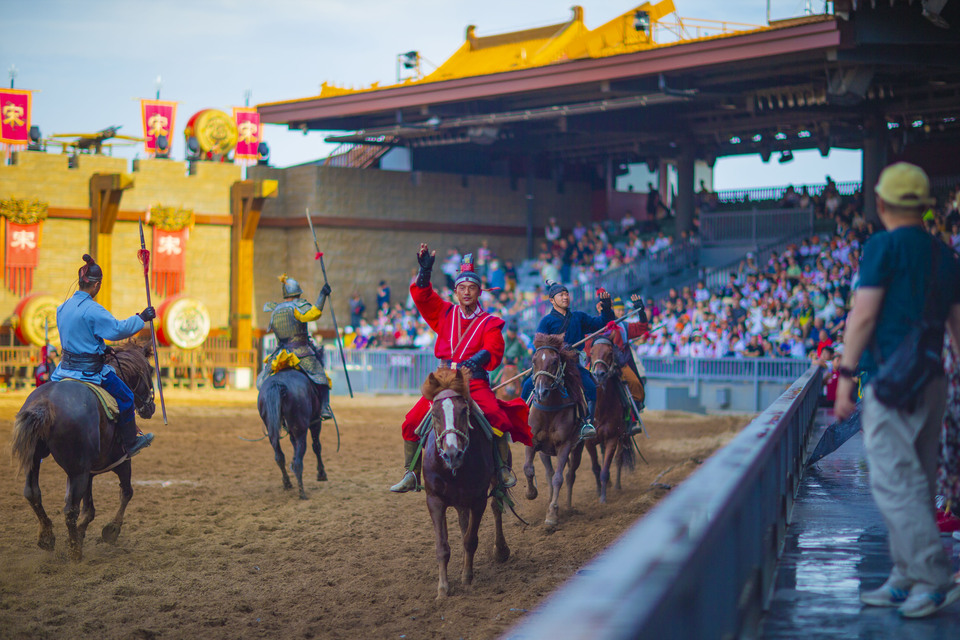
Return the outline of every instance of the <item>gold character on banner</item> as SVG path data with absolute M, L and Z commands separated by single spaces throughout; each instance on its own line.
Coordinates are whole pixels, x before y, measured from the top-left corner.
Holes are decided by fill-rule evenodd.
M 169 122 L 168 118 L 160 114 L 152 114 L 147 121 L 148 129 L 148 135 L 155 137 L 169 134 L 167 129 Z
M 21 230 L 17 230 L 12 233 L 12 237 L 10 245 L 12 249 L 18 249 L 22 250 L 29 249 L 35 249 L 37 245 L 35 241 L 35 235 L 33 231 Z
M 238 128 L 239 140 L 244 143 L 253 143 L 258 141 L 258 128 L 257 124 L 251 121 L 244 121 L 239 123 Z
M 2 107 L 3 125 L 20 126 L 24 125 L 23 117 L 24 115 L 24 108 L 13 103 L 8 103 Z

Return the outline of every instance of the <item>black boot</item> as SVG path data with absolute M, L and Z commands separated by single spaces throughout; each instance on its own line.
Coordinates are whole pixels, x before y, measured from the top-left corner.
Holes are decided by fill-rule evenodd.
M 579 439 L 582 440 L 594 438 L 598 435 L 593 424 L 595 412 L 596 400 L 588 401 L 587 404 L 587 414 L 585 417 L 583 426 L 581 428 Z
M 153 433 L 139 434 L 135 419 L 122 424 L 118 424 L 118 429 L 123 443 L 129 457 L 132 457 L 151 444 L 154 438 Z

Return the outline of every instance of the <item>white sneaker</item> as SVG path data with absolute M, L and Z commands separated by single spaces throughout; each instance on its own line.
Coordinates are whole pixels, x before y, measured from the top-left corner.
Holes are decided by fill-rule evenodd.
M 919 618 L 928 616 L 960 599 L 960 584 L 955 584 L 947 590 L 923 591 L 911 594 L 899 609 L 901 615 L 908 618 Z
M 874 590 L 861 592 L 860 599 L 862 603 L 870 606 L 883 607 L 897 607 L 904 603 L 908 598 L 910 593 L 910 582 L 894 582 L 889 578 L 881 587 Z

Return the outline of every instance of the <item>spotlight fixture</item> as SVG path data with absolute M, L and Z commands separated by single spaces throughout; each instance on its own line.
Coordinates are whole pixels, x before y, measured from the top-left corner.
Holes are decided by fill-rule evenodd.
M 196 137 L 191 136 L 186 143 L 187 150 L 187 154 L 189 159 L 195 159 L 199 157 L 200 153 L 200 148 L 199 143 Z
M 268 165 L 269 163 L 270 150 L 268 144 L 265 142 L 260 142 L 257 147 L 257 152 L 258 156 L 257 163 L 259 165 Z
M 31 125 L 29 132 L 29 139 L 30 141 L 27 147 L 27 151 L 42 151 L 42 146 L 41 141 L 42 135 L 39 127 L 35 125 Z
M 649 35 L 651 25 L 649 12 L 642 10 L 637 10 L 634 15 L 634 27 L 636 31 Z
M 789 149 L 786 149 L 781 152 L 781 154 L 778 160 L 779 163 L 782 164 L 788 163 L 794 160 L 793 152 Z
M 155 157 L 159 159 L 165 159 L 169 157 L 169 138 L 165 135 L 161 135 L 156 138 Z
M 759 153 L 762 161 L 765 163 L 769 162 L 772 153 L 772 149 L 769 143 L 762 143 L 759 148 Z

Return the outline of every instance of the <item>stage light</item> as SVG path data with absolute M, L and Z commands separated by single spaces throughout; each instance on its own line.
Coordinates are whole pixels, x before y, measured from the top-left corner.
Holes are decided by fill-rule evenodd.
M 730 145 L 731 144 L 740 144 L 742 141 L 740 137 L 736 136 L 732 136 L 729 140 Z
M 786 134 L 785 134 L 781 132 L 777 132 L 775 135 L 775 139 L 778 140 L 784 140 L 787 138 Z
M 265 142 L 260 142 L 257 147 L 258 158 L 257 163 L 259 165 L 268 165 L 269 163 L 270 150 L 268 144 Z
M 763 136 L 760 134 L 756 134 L 752 137 L 752 141 L 755 142 L 759 142 L 762 140 Z
M 764 143 L 760 145 L 759 152 L 762 161 L 765 163 L 769 162 L 772 153 L 772 149 L 769 143 Z
M 419 51 L 410 51 L 405 53 L 401 54 L 402 65 L 405 69 L 412 70 L 417 68 L 419 56 Z
M 29 139 L 30 141 L 27 147 L 27 151 L 39 151 L 43 150 L 41 142 L 42 135 L 39 127 L 35 125 L 31 125 L 29 132 Z
M 169 138 L 165 135 L 161 135 L 156 138 L 155 153 L 155 157 L 159 159 L 164 159 L 169 157 Z
M 782 151 L 779 159 L 778 160 L 779 163 L 782 164 L 788 163 L 794 160 L 794 157 L 791 150 L 787 149 Z
M 193 159 L 199 157 L 200 153 L 200 148 L 199 143 L 196 137 L 191 136 L 187 141 L 186 145 L 188 158 Z
M 650 16 L 647 11 L 637 10 L 634 16 L 634 27 L 636 31 L 646 34 L 650 34 Z
M 809 138 L 812 136 L 811 132 L 808 130 L 802 130 L 798 132 L 798 137 L 802 139 Z

